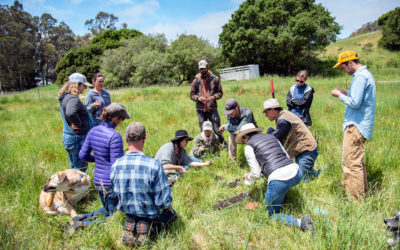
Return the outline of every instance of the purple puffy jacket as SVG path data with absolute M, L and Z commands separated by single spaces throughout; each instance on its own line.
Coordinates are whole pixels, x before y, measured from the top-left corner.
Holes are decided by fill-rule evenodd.
M 87 135 L 83 145 L 79 153 L 79 158 L 83 161 L 91 162 L 95 162 L 94 180 L 94 184 L 107 186 L 111 186 L 112 184 L 110 180 L 110 170 L 114 162 L 124 154 L 123 148 L 123 144 L 122 139 L 120 135 L 115 129 L 115 124 L 109 121 L 103 120 L 101 124 L 92 128 Z M 90 153 L 93 151 L 93 154 Z

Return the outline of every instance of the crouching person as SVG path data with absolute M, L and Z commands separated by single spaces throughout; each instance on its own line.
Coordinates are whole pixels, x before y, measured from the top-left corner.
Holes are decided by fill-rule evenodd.
M 250 167 L 250 172 L 245 174 L 243 177 L 245 185 L 251 185 L 263 174 L 267 179 L 268 183 L 265 198 L 269 215 L 272 220 L 278 221 L 290 226 L 300 227 L 301 231 L 313 231 L 312 218 L 308 215 L 298 219 L 286 214 L 280 213 L 280 208 L 287 192 L 291 187 L 297 185 L 302 180 L 302 172 L 297 164 L 291 161 L 283 147 L 275 136 L 268 134 L 261 134 L 264 128 L 256 128 L 251 122 L 242 126 L 236 138 L 236 143 L 242 144 L 246 144 L 244 151 L 247 162 Z
M 124 228 L 123 242 L 129 246 L 141 246 L 147 244 L 149 235 L 153 233 L 157 233 L 175 220 L 177 216 L 175 211 L 171 208 L 172 199 L 172 195 L 169 184 L 161 164 L 154 159 L 146 156 L 143 152 L 146 136 L 145 128 L 141 123 L 135 122 L 128 125 L 126 129 L 125 138 L 129 148 L 127 152 L 112 165 L 110 177 L 113 185 L 113 190 L 119 199 L 118 209 L 126 214 L 127 217 Z

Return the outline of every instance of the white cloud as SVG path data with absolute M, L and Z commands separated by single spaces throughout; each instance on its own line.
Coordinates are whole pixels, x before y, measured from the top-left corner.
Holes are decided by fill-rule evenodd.
M 125 10 L 121 12 L 123 16 L 134 18 L 139 18 L 146 15 L 153 15 L 156 13 L 160 6 L 157 0 L 148 0 L 144 2 L 133 6 L 128 8 Z
M 160 22 L 150 27 L 144 29 L 144 33 L 164 33 L 169 41 L 175 40 L 179 34 L 194 34 L 207 40 L 216 46 L 218 43 L 219 35 L 222 31 L 222 26 L 227 23 L 231 16 L 231 10 L 226 12 L 220 12 L 210 13 L 197 17 L 197 19 L 192 21 L 184 21 L 180 20 L 178 24 L 176 21 L 166 22 Z

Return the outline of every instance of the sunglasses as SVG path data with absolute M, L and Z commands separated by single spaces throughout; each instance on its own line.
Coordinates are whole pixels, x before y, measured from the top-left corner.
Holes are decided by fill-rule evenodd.
M 302 83 L 304 83 L 306 81 L 298 80 L 296 78 L 295 82 Z

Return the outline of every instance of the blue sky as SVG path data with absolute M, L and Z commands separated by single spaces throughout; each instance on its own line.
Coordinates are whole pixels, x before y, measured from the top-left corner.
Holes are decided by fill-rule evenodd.
M 43 13 L 49 13 L 60 22 L 63 21 L 68 24 L 75 34 L 80 35 L 88 33 L 84 24 L 86 20 L 94 18 L 99 11 L 104 11 L 113 14 L 119 18 L 118 27 L 124 22 L 128 24 L 128 28 L 136 29 L 144 33 L 164 33 L 169 41 L 175 40 L 178 34 L 195 34 L 208 40 L 216 46 L 218 42 L 218 36 L 222 29 L 222 25 L 228 22 L 232 14 L 244 0 L 207 0 L 199 1 L 177 0 L 66 0 L 20 0 L 25 10 L 34 16 L 39 16 Z M 359 28 L 365 23 L 376 20 L 380 16 L 390 10 L 400 6 L 400 0 L 316 0 L 316 3 L 320 3 L 328 9 L 342 28 L 339 38 L 346 38 L 355 30 Z M 12 5 L 15 0 L 1 0 L 2 4 Z

